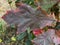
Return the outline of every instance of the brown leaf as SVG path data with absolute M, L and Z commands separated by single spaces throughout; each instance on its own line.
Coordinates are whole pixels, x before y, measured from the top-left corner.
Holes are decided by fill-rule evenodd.
M 3 18 L 7 23 L 11 25 L 11 24 L 15 25 L 16 23 L 18 25 L 18 29 L 17 27 L 18 32 L 24 32 L 25 31 L 27 27 L 32 26 L 30 25 L 35 24 L 31 27 L 35 28 L 33 27 L 42 27 L 46 26 L 46 23 L 50 24 L 54 21 L 56 21 L 52 18 L 49 18 L 44 12 L 43 14 L 44 10 L 42 11 L 41 9 L 37 10 L 35 10 L 31 7 L 28 5 L 24 4 L 19 6 L 16 8 L 20 8 L 18 9 L 21 10 L 15 13 L 14 14 L 14 10 L 12 10 L 7 14 L 4 15 Z

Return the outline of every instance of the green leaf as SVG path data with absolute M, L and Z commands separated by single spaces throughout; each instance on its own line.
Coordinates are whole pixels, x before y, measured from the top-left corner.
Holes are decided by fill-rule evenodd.
M 20 1 L 20 0 L 16 0 L 15 3 L 21 2 Z
M 29 34 L 28 35 L 29 40 L 32 40 L 32 36 L 33 35 Z
M 17 36 L 17 40 L 21 40 L 25 38 L 23 37 L 26 37 L 27 34 L 28 33 L 24 32 L 18 35 Z
M 31 40 L 35 37 L 32 33 L 30 27 L 29 27 L 25 30 L 27 30 L 27 35 L 29 40 Z
M 28 35 L 29 40 L 31 40 L 35 38 L 35 36 L 31 33 L 29 34 Z
M 28 34 L 29 32 L 30 34 L 31 30 L 30 27 L 29 27 L 26 29 Z
M 32 43 L 28 38 L 25 43 L 25 45 L 32 45 Z

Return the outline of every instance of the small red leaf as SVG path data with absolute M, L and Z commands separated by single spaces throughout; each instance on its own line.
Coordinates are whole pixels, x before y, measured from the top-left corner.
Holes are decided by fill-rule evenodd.
M 37 29 L 33 29 L 33 33 L 35 36 L 39 36 L 38 35 L 43 33 L 43 30 L 38 28 Z

